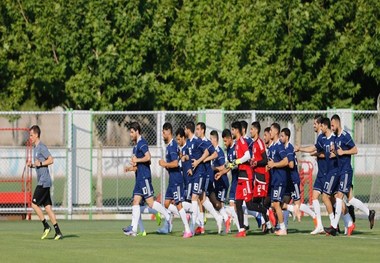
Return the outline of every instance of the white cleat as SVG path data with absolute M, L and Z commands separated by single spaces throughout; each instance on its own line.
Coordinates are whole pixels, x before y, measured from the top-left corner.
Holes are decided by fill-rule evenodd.
M 309 233 L 312 235 L 326 234 L 325 233 L 324 228 L 322 227 L 318 228 L 320 227 L 315 228 L 312 232 Z

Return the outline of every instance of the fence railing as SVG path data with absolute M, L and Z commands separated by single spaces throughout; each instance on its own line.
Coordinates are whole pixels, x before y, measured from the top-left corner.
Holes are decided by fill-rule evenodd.
M 17 185 L 1 183 L 1 180 L 21 179 L 25 164 L 25 144 L 28 137 L 27 133 L 16 130 L 20 128 L 27 128 L 35 124 L 41 127 L 41 139 L 49 148 L 54 158 L 54 164 L 49 167 L 53 182 L 51 192 L 55 211 L 71 216 L 76 213 L 84 213 L 90 216 L 94 213 L 116 213 L 130 211 L 134 181 L 134 173 L 124 173 L 124 167 L 130 160 L 132 149 L 128 126 L 131 121 L 138 121 L 142 127 L 142 134 L 148 141 L 152 157 L 151 167 L 155 194 L 163 198 L 167 182 L 167 174 L 158 164 L 158 160 L 164 157 L 165 147 L 161 133 L 162 125 L 166 122 L 172 122 L 174 131 L 189 121 L 206 122 L 206 135 L 212 130 L 217 130 L 220 134 L 224 128 L 230 128 L 231 123 L 236 120 L 246 120 L 249 125 L 253 121 L 260 121 L 262 130 L 276 121 L 283 127 L 288 127 L 291 131 L 291 142 L 296 145 L 310 145 L 315 143 L 316 135 L 313 130 L 313 119 L 316 114 L 331 116 L 334 112 L 340 115 L 345 129 L 351 133 L 360 152 L 352 159 L 355 172 L 354 188 L 356 197 L 367 203 L 372 207 L 378 209 L 380 202 L 380 170 L 375 166 L 380 160 L 380 126 L 379 115 L 377 111 L 334 110 L 328 111 L 231 111 L 215 110 L 181 111 L 123 112 L 69 111 L 37 112 L 0 112 L 0 128 L 11 128 L 0 136 L 0 193 L 15 192 L 23 190 Z M 26 201 L 22 204 L 6 204 L 0 200 L 0 214 L 24 213 L 32 211 Z M 306 155 L 299 155 L 299 159 L 310 161 L 316 166 L 314 158 Z M 33 190 L 36 184 L 36 176 L 33 170 L 32 182 Z M 313 167 L 315 176 L 318 167 Z

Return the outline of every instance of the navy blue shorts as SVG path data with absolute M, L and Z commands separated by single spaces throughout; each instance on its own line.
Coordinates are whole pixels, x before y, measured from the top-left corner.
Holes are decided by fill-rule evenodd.
M 169 184 L 169 185 L 166 192 L 165 197 L 166 200 L 174 200 L 175 204 L 177 204 L 181 202 L 183 202 L 184 198 L 183 196 L 184 190 L 183 184 Z
M 313 190 L 315 190 L 321 193 L 323 192 L 324 185 L 325 181 L 325 177 L 326 175 L 322 173 L 319 173 L 318 171 L 317 177 L 315 179 L 313 186 Z
M 150 178 L 139 179 L 141 180 L 136 180 L 135 185 L 133 192 L 133 195 L 137 195 L 141 196 L 145 199 L 147 199 L 154 196 L 154 190 L 151 182 L 151 178 L 149 177 Z
M 326 175 L 324 184 L 323 193 L 330 195 L 331 195 L 338 191 L 339 178 L 338 171 L 339 170 L 333 169 L 335 170 L 330 170 Z
M 272 185 L 271 188 L 271 201 L 274 202 L 282 202 L 283 198 L 285 194 L 286 186 L 286 184 L 282 185 Z
M 238 181 L 236 177 L 232 177 L 232 178 L 229 194 L 229 200 L 231 201 L 235 201 L 236 192 L 237 184 Z
M 226 198 L 227 198 L 227 194 L 229 186 L 229 184 L 228 177 L 225 175 L 223 176 L 217 180 L 214 181 L 215 188 L 214 191 L 216 195 L 217 200 L 221 202 L 225 202 Z
M 197 173 L 193 175 L 192 191 L 192 194 L 201 195 L 205 189 L 205 176 L 203 174 Z
M 294 200 L 292 201 L 297 201 L 301 199 L 300 194 L 300 188 L 299 183 L 295 183 L 291 181 L 288 181 L 285 193 L 285 195 L 290 196 Z
M 350 189 L 353 185 L 352 186 L 353 175 L 353 171 L 351 170 L 346 171 L 340 172 L 339 177 L 339 192 L 343 192 L 341 193 L 348 194 L 350 190 Z

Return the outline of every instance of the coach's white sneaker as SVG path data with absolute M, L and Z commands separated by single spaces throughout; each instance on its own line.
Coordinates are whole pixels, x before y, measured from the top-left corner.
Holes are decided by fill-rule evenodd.
M 324 228 L 322 227 L 316 227 L 310 234 L 312 235 L 325 234 Z

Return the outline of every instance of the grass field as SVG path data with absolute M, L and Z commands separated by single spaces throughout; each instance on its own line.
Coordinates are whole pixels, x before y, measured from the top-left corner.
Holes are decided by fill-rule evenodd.
M 42 230 L 42 224 L 37 221 L 0 221 L 0 240 L 1 262 L 149 262 L 277 262 L 380 262 L 380 226 L 378 221 L 374 229 L 370 231 L 367 220 L 357 220 L 357 229 L 351 237 L 341 235 L 336 237 L 316 236 L 309 235 L 312 224 L 310 218 L 304 218 L 302 223 L 290 222 L 288 236 L 278 237 L 272 234 L 263 236 L 258 230 L 251 230 L 246 238 L 238 239 L 231 234 L 223 236 L 217 234 L 214 220 L 210 219 L 206 224 L 206 235 L 185 239 L 181 238 L 182 224 L 176 219 L 172 235 L 159 235 L 155 233 L 157 227 L 154 221 L 144 221 L 148 233 L 147 237 L 126 237 L 120 229 L 131 222 L 119 221 L 59 221 L 65 239 L 56 241 L 52 239 L 54 235 L 52 230 L 47 240 L 39 240 Z M 255 220 L 251 219 L 251 227 L 257 227 Z M 327 221 L 327 217 L 322 219 Z

